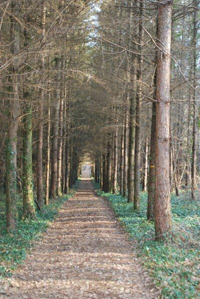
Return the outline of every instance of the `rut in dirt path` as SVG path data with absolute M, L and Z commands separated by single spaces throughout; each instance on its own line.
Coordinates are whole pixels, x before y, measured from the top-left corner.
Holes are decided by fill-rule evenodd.
M 56 219 L 44 235 L 43 239 L 37 243 L 32 252 L 27 258 L 11 279 L 11 285 L 13 286 L 8 288 L 5 295 L 0 295 L 0 298 L 31 298 L 35 299 L 46 298 L 57 298 L 84 299 L 88 298 L 109 299 L 121 298 L 126 299 L 158 298 L 158 296 L 150 287 L 151 282 L 146 273 L 140 265 L 133 251 L 125 233 L 116 219 L 111 209 L 108 204 L 103 198 L 97 197 L 94 193 L 93 187 L 90 181 L 81 181 L 79 189 L 75 196 L 66 202 Z

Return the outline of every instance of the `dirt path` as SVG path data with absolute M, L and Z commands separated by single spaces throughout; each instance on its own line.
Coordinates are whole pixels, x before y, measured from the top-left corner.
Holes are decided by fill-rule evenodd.
M 146 274 L 139 264 L 125 233 L 118 222 L 115 218 L 112 211 L 105 200 L 95 195 L 90 181 L 81 181 L 79 190 L 74 197 L 66 203 L 55 221 L 44 235 L 43 239 L 35 246 L 33 252 L 27 258 L 24 263 L 16 272 L 10 281 L 12 286 L 8 288 L 5 295 L 0 295 L 0 298 L 31 298 L 36 299 L 47 298 L 64 298 L 77 299 L 86 298 L 111 299 L 120 298 L 127 299 L 152 298 L 154 299 L 159 297 L 149 288 L 151 283 Z

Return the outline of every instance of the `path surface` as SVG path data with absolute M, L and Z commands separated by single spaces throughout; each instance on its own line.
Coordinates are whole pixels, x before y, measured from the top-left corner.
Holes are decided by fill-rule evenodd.
M 111 209 L 105 199 L 100 198 L 95 195 L 90 181 L 81 181 L 79 190 L 73 198 L 66 203 L 56 219 L 49 228 L 41 241 L 37 243 L 32 252 L 27 258 L 24 263 L 15 273 L 11 280 L 5 295 L 0 295 L 0 298 L 27 298 L 40 299 L 57 298 L 84 299 L 89 298 L 114 299 L 121 298 L 125 299 L 158 298 L 158 297 L 151 288 L 151 283 L 147 276 L 146 272 L 142 269 L 133 251 L 126 235 L 118 221 L 115 218 Z

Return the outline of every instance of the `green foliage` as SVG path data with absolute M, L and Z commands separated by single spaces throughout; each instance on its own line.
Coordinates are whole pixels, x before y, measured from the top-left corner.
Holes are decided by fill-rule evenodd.
M 5 201 L 0 201 L 0 279 L 3 277 L 7 277 L 11 276 L 12 272 L 16 267 L 20 263 L 25 259 L 27 251 L 31 249 L 33 242 L 39 239 L 41 235 L 47 228 L 49 222 L 53 221 L 53 220 L 59 209 L 62 205 L 72 194 L 69 194 L 53 201 L 53 199 L 49 205 L 44 207 L 42 211 L 37 212 L 36 218 L 33 220 L 22 220 L 22 202 L 23 201 L 19 200 L 18 205 L 19 218 L 17 228 L 17 230 L 12 233 L 7 233 L 5 225 Z
M 140 212 L 134 212 L 132 203 L 128 204 L 126 199 L 119 195 L 107 194 L 97 191 L 98 195 L 102 195 L 109 200 L 114 210 L 116 215 L 123 224 L 125 228 L 129 233 L 131 239 L 137 241 L 138 254 L 143 262 L 145 267 L 148 268 L 150 273 L 154 279 L 157 286 L 162 289 L 162 294 L 164 298 L 175 298 L 179 299 L 190 298 L 200 298 L 200 235 L 199 231 L 200 217 L 200 208 L 199 203 L 186 198 L 188 194 L 184 193 L 178 198 L 172 195 L 173 229 L 173 240 L 169 243 L 158 242 L 154 241 L 154 224 L 146 220 L 147 200 L 147 194 L 141 193 L 141 208 Z

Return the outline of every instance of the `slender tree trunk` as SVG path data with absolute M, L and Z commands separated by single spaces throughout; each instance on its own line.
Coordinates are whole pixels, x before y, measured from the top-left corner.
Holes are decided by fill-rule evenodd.
M 46 168 L 46 182 L 45 199 L 45 204 L 47 205 L 49 204 L 49 200 L 50 184 L 50 155 L 51 145 L 50 141 L 51 135 L 51 116 L 50 99 L 50 92 L 49 95 L 48 109 L 47 124 L 47 145 Z
M 66 103 L 66 143 L 65 162 L 65 193 L 67 193 L 70 187 L 70 154 L 70 135 L 69 137 L 70 129 L 70 114 L 69 107 L 69 103 L 70 102 Z
M 157 71 L 156 94 L 156 170 L 156 179 L 155 202 L 155 232 L 157 240 L 165 239 L 171 230 L 171 211 L 170 198 L 169 161 L 169 144 L 170 134 L 169 130 L 170 118 L 170 64 L 171 56 L 170 58 L 171 46 L 171 29 L 172 7 L 172 1 L 165 0 L 161 3 L 159 3 L 158 12 L 158 44 L 159 50 L 157 58 Z
M 17 211 L 16 207 L 17 193 L 17 137 L 18 127 L 19 105 L 19 94 L 18 90 L 19 80 L 17 72 L 18 70 L 18 62 L 15 57 L 11 71 L 11 90 L 12 90 L 10 102 L 10 122 L 8 130 L 8 134 L 6 150 L 6 222 L 8 230 L 12 230 L 15 228 L 17 220 Z M 18 55 L 19 51 L 20 35 L 20 29 L 18 23 L 13 16 L 18 12 L 17 1 L 12 1 L 11 4 L 12 11 L 10 19 L 11 25 L 10 29 L 11 51 L 11 55 Z
M 147 181 L 148 175 L 148 156 L 149 146 L 148 137 L 146 137 L 145 148 L 144 166 L 144 171 L 143 186 L 143 191 L 146 192 L 147 190 L 147 183 L 148 179 Z
M 60 76 L 61 62 L 60 58 L 57 58 L 56 61 L 56 69 L 58 73 L 58 80 L 56 92 L 56 97 L 53 110 L 54 123 L 53 124 L 53 136 L 52 155 L 52 165 L 51 184 L 51 197 L 55 199 L 57 195 L 58 185 L 57 187 L 58 173 L 58 132 L 59 128 L 58 127 L 59 121 L 59 117 L 60 97 Z
M 140 19 L 139 30 L 138 47 L 137 47 L 140 54 L 138 57 L 138 61 L 137 80 L 137 85 L 136 106 L 136 114 L 135 123 L 136 121 L 135 130 L 135 146 L 134 165 L 134 208 L 135 210 L 139 210 L 140 202 L 140 171 L 141 149 L 141 112 L 142 92 L 142 88 L 141 84 L 142 80 L 142 68 L 143 60 L 142 53 L 143 31 L 143 1 L 141 0 L 140 3 Z
M 32 157 L 32 104 L 27 101 L 30 101 L 30 95 L 29 93 L 25 95 L 25 97 L 26 101 L 24 115 L 25 113 L 24 120 L 24 126 L 23 147 L 23 217 L 26 218 L 34 218 L 35 216 L 34 198 L 33 191 L 33 186 Z
M 107 148 L 106 163 L 106 187 L 105 192 L 107 192 L 107 193 L 111 191 L 110 188 L 111 188 L 110 184 L 111 180 L 111 150 L 110 137 L 111 139 L 110 133 L 108 137 Z
M 154 101 L 152 104 L 152 115 L 151 134 L 151 143 L 150 148 L 149 167 L 148 186 L 148 199 L 147 218 L 148 220 L 153 221 L 154 219 L 154 209 L 155 193 L 156 173 L 156 158 L 155 153 L 156 133 L 156 104 Z
M 120 144 L 121 142 L 120 151 L 120 163 L 119 168 L 120 176 L 119 180 L 121 181 L 119 181 L 120 189 L 120 194 L 123 195 L 123 185 L 124 177 L 123 179 L 124 171 L 124 118 L 123 121 L 122 119 L 123 123 L 123 124 L 121 132 L 121 140 Z
M 124 128 L 124 151 L 123 168 L 123 197 L 126 197 L 127 189 L 127 180 L 128 162 L 128 130 L 128 111 L 127 107 L 125 107 L 125 111 Z
M 196 176 L 197 168 L 197 110 L 196 89 L 196 77 L 197 59 L 197 55 L 196 51 L 197 45 L 197 18 L 197 12 L 198 2 L 199 1 L 195 0 L 195 5 L 196 9 L 194 10 L 193 27 L 193 77 L 193 98 L 192 96 L 193 102 L 193 136 L 192 155 L 191 175 L 191 183 L 192 183 L 191 187 L 191 191 L 192 199 L 196 201 L 196 196 L 195 192 L 197 188 Z
M 67 118 L 66 112 L 67 108 L 66 99 L 66 89 L 65 91 L 64 99 L 63 114 L 63 143 L 62 160 L 62 192 L 64 195 L 65 191 L 66 174 L 66 146 L 67 140 L 66 142 L 67 136 L 67 131 L 66 116 Z
M 102 164 L 103 168 L 102 166 L 103 170 L 103 188 L 102 188 L 104 192 L 106 192 L 107 178 L 107 171 L 106 162 L 106 158 L 105 153 L 102 157 Z
M 60 104 L 59 121 L 59 132 L 58 149 L 58 196 L 61 196 L 62 194 L 62 159 L 63 141 L 63 103 L 63 99 L 60 100 Z
M 118 114 L 117 116 L 118 112 L 116 108 L 116 118 L 117 120 L 116 127 L 114 135 L 114 163 L 113 167 L 114 171 L 113 176 L 113 194 L 116 194 L 117 192 L 117 185 L 118 179 L 117 181 L 118 173 Z
M 185 183 L 186 187 L 188 187 L 190 183 L 190 176 L 191 178 L 190 173 L 190 125 L 191 109 L 191 100 L 189 97 L 188 106 L 187 125 L 187 144 L 186 161 L 186 172 Z
M 42 65 L 42 74 L 43 72 L 42 81 L 41 99 L 39 102 L 39 118 L 38 139 L 37 160 L 37 201 L 40 207 L 42 207 L 43 203 L 43 117 L 44 119 L 43 113 L 45 96 L 44 85 L 44 81 L 45 61 L 45 57 L 43 53 L 42 52 L 42 57 L 41 61 Z M 46 8 L 45 4 L 43 4 L 42 15 L 42 35 L 43 39 L 45 35 L 46 17 Z

